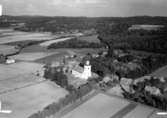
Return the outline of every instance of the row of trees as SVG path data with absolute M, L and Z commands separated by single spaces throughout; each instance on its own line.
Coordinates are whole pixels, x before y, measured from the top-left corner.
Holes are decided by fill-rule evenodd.
M 86 85 L 82 85 L 80 88 L 76 89 L 71 86 L 68 87 L 68 90 L 71 92 L 63 98 L 58 101 L 57 103 L 53 103 L 44 108 L 43 110 L 28 117 L 29 118 L 47 118 L 53 115 L 54 115 L 60 111 L 65 107 L 68 105 L 70 105 L 75 102 L 81 99 L 90 92 L 91 92 L 92 88 L 89 84 L 84 84 Z
M 101 48 L 104 46 L 102 44 L 98 43 L 84 41 L 76 39 L 72 39 L 67 41 L 51 44 L 48 48 L 49 49 L 55 48 L 53 49 L 62 48 Z

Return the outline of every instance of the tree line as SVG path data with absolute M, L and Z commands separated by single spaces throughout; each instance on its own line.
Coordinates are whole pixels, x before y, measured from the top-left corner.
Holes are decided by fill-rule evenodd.
M 90 42 L 77 39 L 78 38 L 73 38 L 73 39 L 66 41 L 56 43 L 52 44 L 49 46 L 48 45 L 48 49 L 52 49 L 53 47 L 53 49 L 62 48 L 100 48 L 104 47 L 104 45 L 99 43 Z

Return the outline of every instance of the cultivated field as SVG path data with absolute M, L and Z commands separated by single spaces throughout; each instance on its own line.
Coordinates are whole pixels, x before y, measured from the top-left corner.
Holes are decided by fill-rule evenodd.
M 10 58 L 18 60 L 29 61 L 33 61 L 43 58 L 56 54 L 56 52 L 49 52 L 51 53 L 47 52 L 49 53 L 45 52 L 33 52 L 35 53 L 31 52 L 33 53 L 21 53 L 17 55 L 11 56 Z
M 103 94 L 99 94 L 97 95 L 88 101 L 78 107 L 63 117 L 64 118 L 109 118 L 113 115 L 115 114 L 120 110 L 128 105 L 129 103 L 130 102 L 126 101 L 112 97 L 111 97 Z
M 67 91 L 61 88 L 54 83 L 50 82 L 51 81 L 47 81 L 45 82 L 27 87 L 16 90 L 5 94 L 1 94 L 0 97 L 3 103 L 3 109 L 9 109 L 13 111 L 11 114 L 0 114 L 0 118 L 26 118 L 32 114 L 37 112 L 41 110 L 48 105 L 54 102 L 56 102 L 61 98 L 68 94 Z
M 60 42 L 65 41 L 72 39 L 72 37 L 67 37 L 69 38 L 62 38 L 54 40 L 44 42 L 39 45 L 43 47 L 47 47 L 50 46 L 52 44 Z

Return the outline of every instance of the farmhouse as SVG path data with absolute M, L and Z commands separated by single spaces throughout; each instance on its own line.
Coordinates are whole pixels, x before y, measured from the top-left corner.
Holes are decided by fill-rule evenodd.
M 6 62 L 6 64 L 12 64 L 16 62 L 14 59 L 7 59 Z

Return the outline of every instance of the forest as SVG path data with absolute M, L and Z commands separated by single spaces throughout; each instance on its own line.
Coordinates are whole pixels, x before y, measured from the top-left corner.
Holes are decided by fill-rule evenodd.
M 93 29 L 92 28 L 97 30 L 99 29 L 101 25 L 105 25 L 109 26 L 115 23 L 126 23 L 130 25 L 137 24 L 159 25 L 167 25 L 167 18 L 165 17 L 159 17 L 143 16 L 125 17 L 83 17 L 68 17 L 58 16 L 54 17 L 36 16 L 2 16 L 0 19 L 0 27 L 2 27 L 4 23 L 5 24 L 10 24 L 25 23 L 25 26 L 21 27 L 17 27 L 16 30 L 18 30 L 30 32 L 35 31 L 39 31 L 44 32 L 42 31 L 53 32 L 60 32 L 62 31 L 67 32 L 70 30 L 77 30 L 81 31 L 89 29 Z M 10 25 L 4 25 L 7 27 Z

